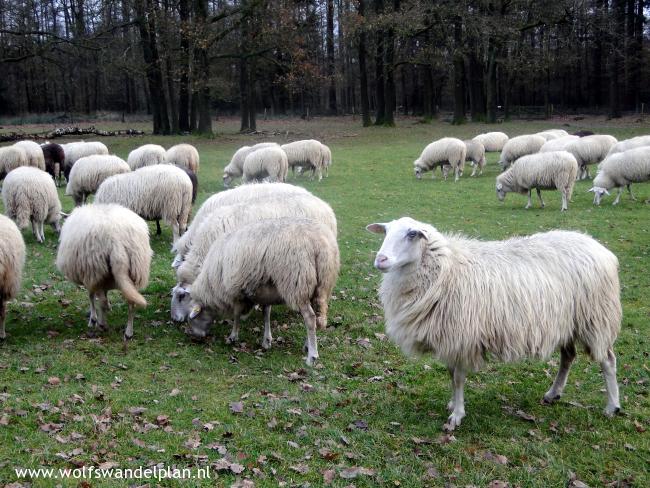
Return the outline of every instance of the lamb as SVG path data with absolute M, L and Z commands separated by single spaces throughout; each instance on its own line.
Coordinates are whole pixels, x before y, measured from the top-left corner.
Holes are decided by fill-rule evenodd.
M 189 144 L 178 144 L 167 150 L 165 159 L 167 163 L 189 169 L 195 173 L 198 173 L 200 160 L 198 152 L 195 147 Z
M 650 136 L 639 136 L 632 138 L 621 141 L 613 145 L 610 149 L 607 155 L 608 156 L 618 153 L 637 148 L 639 147 L 650 146 Z
M 279 147 L 267 147 L 251 152 L 244 160 L 242 181 L 245 183 L 267 179 L 272 182 L 285 182 L 288 171 L 288 159 L 286 153 Z
M 172 291 L 171 310 L 172 318 L 177 321 L 185 321 L 190 313 L 191 286 L 198 275 L 212 243 L 222 236 L 231 232 L 247 224 L 275 218 L 310 218 L 327 226 L 336 238 L 337 232 L 337 223 L 335 215 L 330 206 L 320 199 L 310 194 L 296 194 L 292 195 L 278 195 L 228 206 L 220 207 L 218 212 L 214 212 L 204 219 L 194 235 L 189 251 L 177 270 L 177 284 Z M 237 331 L 233 331 L 229 340 L 232 342 L 237 341 Z M 263 347 L 270 348 L 270 338 L 265 337 Z
M 313 139 L 301 140 L 279 146 L 284 150 L 287 155 L 289 167 L 294 171 L 297 166 L 303 169 L 311 169 L 311 179 L 314 178 L 315 173 L 318 173 L 318 178 L 321 182 L 323 170 L 327 167 L 327 151 L 322 148 L 322 144 L 319 141 Z M 329 156 L 331 161 L 331 152 Z
M 570 135 L 569 136 L 565 136 L 555 139 L 548 140 L 541 148 L 539 151 L 540 153 L 547 152 L 559 151 L 564 150 L 570 144 L 580 139 L 578 136 Z
M 191 334 L 200 338 L 205 337 L 216 315 L 231 314 L 234 319 L 233 329 L 238 331 L 240 316 L 248 311 L 256 304 L 263 305 L 264 311 L 265 337 L 270 338 L 270 305 L 285 304 L 291 309 L 301 311 L 307 330 L 307 364 L 311 366 L 318 358 L 316 328 L 326 328 L 328 303 L 338 276 L 340 264 L 339 251 L 336 239 L 328 227 L 314 220 L 290 218 L 285 219 L 274 219 L 247 225 L 223 237 L 212 245 L 201 271 L 192 288 L 192 310 L 189 318 Z
M 500 241 L 482 241 L 440 232 L 430 225 L 406 217 L 392 222 L 369 224 L 368 231 L 387 235 L 373 263 L 383 274 L 379 295 L 384 307 L 386 334 L 409 355 L 430 353 L 448 367 L 452 380 L 453 395 L 448 407 L 451 413 L 444 428 L 451 430 L 459 426 L 465 414 L 463 389 L 467 372 L 478 370 L 488 356 L 507 362 L 530 358 L 548 358 L 558 347 L 561 352 L 560 368 L 554 383 L 544 396 L 544 402 L 551 403 L 561 398 L 577 346 L 581 346 L 601 366 L 607 391 L 606 415 L 611 416 L 620 410 L 615 357 L 613 346 L 620 328 L 622 315 L 617 257 L 591 237 L 578 232 L 554 231 Z M 482 300 L 466 300 L 479 289 Z
M 507 143 L 504 146 L 500 156 L 499 163 L 502 167 L 503 171 L 507 170 L 516 160 L 526 155 L 537 153 L 546 142 L 545 138 L 539 135 L 523 135 L 509 139 Z
M 545 205 L 541 195 L 541 189 L 558 189 L 562 194 L 562 202 L 561 211 L 568 210 L 568 202 L 571 198 L 578 169 L 578 164 L 574 156 L 565 151 L 557 151 L 530 155 L 519 158 L 511 168 L 496 177 L 496 192 L 499 200 L 503 201 L 508 192 L 515 192 L 528 195 L 528 202 L 525 209 L 532 207 L 531 196 L 532 189 L 535 187 L 542 209 Z
M 485 154 L 485 149 L 483 145 L 479 142 L 474 140 L 466 140 L 462 142 L 464 142 L 466 147 L 466 156 L 465 161 L 472 161 L 473 170 L 470 176 L 475 176 L 478 167 L 479 170 L 479 175 L 481 175 L 484 167 L 486 163 Z
M 146 144 L 135 149 L 130 152 L 127 159 L 127 163 L 133 171 L 142 167 L 165 163 L 166 151 L 162 146 L 154 144 Z
M 413 162 L 416 178 L 421 179 L 423 171 L 434 170 L 438 166 L 443 166 L 448 163 L 454 170 L 455 176 L 455 181 L 457 181 L 462 173 L 467 151 L 465 144 L 462 140 L 448 137 L 440 139 L 426 146 L 419 158 Z
M 35 167 L 41 170 L 45 171 L 45 161 L 43 152 L 40 145 L 33 141 L 24 140 L 26 141 L 20 141 L 15 143 L 14 146 L 23 148 L 27 156 L 27 166 Z
M 28 161 L 26 152 L 23 148 L 15 146 L 0 147 L 0 176 L 3 180 L 9 172 L 18 167 L 27 166 Z
M 484 145 L 486 152 L 498 152 L 502 151 L 504 145 L 509 139 L 505 133 L 501 132 L 487 132 L 489 133 L 479 134 L 472 139 Z
M 130 167 L 123 159 L 113 155 L 93 155 L 78 159 L 70 171 L 65 194 L 73 197 L 76 206 L 86 203 L 88 196 L 96 192 L 102 182 L 111 176 L 132 171 Z
M 16 222 L 19 229 L 24 229 L 31 223 L 33 233 L 39 243 L 43 243 L 45 239 L 43 226 L 45 222 L 50 223 L 57 233 L 60 229 L 61 205 L 55 184 L 51 177 L 46 172 L 34 167 L 25 166 L 14 169 L 7 175 L 2 190 L 2 196 L 6 215 Z
M 65 159 L 65 155 L 63 147 L 58 144 L 46 142 L 41 147 L 44 156 L 45 164 L 45 169 L 52 177 L 56 182 L 60 182 L 61 178 L 61 170 L 63 167 Z
M 192 183 L 183 169 L 172 165 L 165 164 L 143 167 L 136 171 L 115 175 L 108 178 L 99 186 L 95 198 L 95 203 L 115 203 L 125 206 L 147 220 L 164 220 L 172 229 L 174 243 L 185 230 L 191 209 Z
M 580 179 L 588 178 L 589 174 L 588 165 L 597 164 L 605 158 L 613 145 L 617 143 L 617 139 L 609 135 L 593 135 L 583 137 L 565 146 L 565 150 L 573 154 L 578 162 L 580 170 L 579 173 Z
M 567 131 L 562 129 L 549 129 L 551 130 L 547 130 L 539 132 L 535 135 L 539 135 L 545 138 L 547 141 L 552 140 L 569 135 Z
M 609 190 L 613 188 L 618 188 L 618 193 L 613 205 L 618 204 L 624 187 L 626 187 L 632 199 L 636 200 L 631 190 L 631 183 L 642 182 L 650 180 L 650 146 L 643 146 L 637 148 L 610 155 L 598 166 L 599 170 L 593 181 L 593 186 L 589 191 L 594 192 L 594 204 L 599 205 L 603 194 L 609 195 Z
M 11 300 L 16 297 L 20 289 L 22 273 L 25 261 L 25 245 L 22 235 L 14 222 L 5 216 L 0 215 L 0 242 L 2 242 L 2 246 L 0 246 L 0 341 L 6 338 L 5 326 L 6 310 L 7 301 Z
M 234 178 L 241 177 L 243 173 L 243 165 L 246 158 L 250 153 L 262 148 L 271 147 L 277 147 L 278 144 L 270 142 L 272 143 L 259 143 L 253 146 L 244 146 L 237 150 L 233 156 L 229 164 L 224 168 L 223 179 L 224 187 L 228 188 L 231 182 Z
M 77 160 L 83 157 L 97 154 L 100 155 L 108 155 L 109 153 L 108 149 L 102 142 L 75 142 L 62 145 L 65 154 L 64 171 L 64 177 L 68 180 L 70 171 Z
M 149 244 L 149 235 L 147 223 L 133 212 L 119 205 L 109 204 L 89 204 L 75 209 L 67 219 L 62 228 L 56 263 L 57 269 L 70 281 L 85 287 L 88 293 L 90 304 L 89 335 L 94 335 L 97 329 L 107 330 L 106 315 L 109 307 L 107 291 L 116 289 L 121 292 L 128 304 L 128 320 L 124 335 L 125 341 L 133 337 L 134 306 L 146 307 L 146 299 L 137 291 L 146 287 L 149 279 L 150 266 L 153 253 Z

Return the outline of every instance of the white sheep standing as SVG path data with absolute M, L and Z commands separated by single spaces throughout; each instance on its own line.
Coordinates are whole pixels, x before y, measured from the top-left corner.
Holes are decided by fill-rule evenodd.
M 217 314 L 233 316 L 234 322 L 233 328 L 238 331 L 240 316 L 247 312 L 256 304 L 263 306 L 265 329 L 269 328 L 270 339 L 270 306 L 277 304 L 284 304 L 302 314 L 307 330 L 307 364 L 312 366 L 319 356 L 317 347 L 316 328 L 326 328 L 328 303 L 338 276 L 340 264 L 339 251 L 336 239 L 328 227 L 314 220 L 289 218 L 285 219 L 273 219 L 244 226 L 218 240 L 212 245 L 200 273 L 192 287 L 193 304 L 190 319 L 191 333 L 196 337 L 204 338 Z
M 166 162 L 170 164 L 186 168 L 192 171 L 196 174 L 199 170 L 200 160 L 199 154 L 196 148 L 192 145 L 183 143 L 173 146 L 167 150 L 165 158 Z
M 267 180 L 271 182 L 285 182 L 288 171 L 288 161 L 287 154 L 279 147 L 267 147 L 251 152 L 244 160 L 242 181 L 245 183 L 256 181 Z
M 3 215 L 0 215 L 0 241 L 2 244 L 0 247 L 0 340 L 6 339 L 5 324 L 7 302 L 17 296 L 20 289 L 22 273 L 25 261 L 25 245 L 22 235 L 14 222 Z
M 162 146 L 154 144 L 146 144 L 131 151 L 128 156 L 127 162 L 132 171 L 146 166 L 166 163 L 166 150 Z
M 438 166 L 450 165 L 454 170 L 456 182 L 462 173 L 467 151 L 465 144 L 462 140 L 450 137 L 446 137 L 433 142 L 425 147 L 419 158 L 415 160 L 413 164 L 416 178 L 421 179 L 423 172 L 433 170 Z
M 583 346 L 592 359 L 600 364 L 604 376 L 607 395 L 606 415 L 611 416 L 620 410 L 615 357 L 613 346 L 620 328 L 622 314 L 616 256 L 591 237 L 578 232 L 554 231 L 500 241 L 482 241 L 451 234 L 443 234 L 430 225 L 406 217 L 384 224 L 370 224 L 366 229 L 386 236 L 373 264 L 383 273 L 379 295 L 384 307 L 386 334 L 408 354 L 431 354 L 447 366 L 452 379 L 453 394 L 448 406 L 451 413 L 444 428 L 451 430 L 460 425 L 465 414 L 463 389 L 467 372 L 479 370 L 487 357 L 509 362 L 530 358 L 547 358 L 558 348 L 561 352 L 560 368 L 554 383 L 544 396 L 544 402 L 555 402 L 562 395 L 577 346 Z M 477 290 L 481 290 L 481 300 L 466 300 Z
M 70 171 L 65 194 L 73 197 L 76 206 L 86 203 L 88 196 L 96 192 L 102 182 L 111 176 L 118 174 L 126 173 L 131 171 L 129 164 L 119 157 L 112 155 L 93 155 L 78 159 Z
M 45 171 L 45 160 L 43 152 L 40 145 L 33 141 L 26 140 L 24 141 L 15 142 L 14 146 L 22 148 L 25 152 L 27 156 L 27 166 L 35 167 L 41 170 Z
M 275 147 L 279 145 L 270 141 L 266 143 L 259 143 L 252 146 L 244 146 L 238 149 L 233 156 L 229 164 L 224 168 L 223 179 L 224 187 L 228 188 L 233 179 L 243 175 L 243 166 L 245 159 L 250 153 L 262 148 L 269 147 Z
M 579 179 L 589 178 L 588 165 L 597 164 L 603 160 L 607 155 L 612 146 L 618 142 L 614 136 L 597 134 L 583 137 L 566 145 L 564 149 L 574 155 L 579 165 Z
M 327 167 L 326 155 L 321 143 L 314 139 L 300 140 L 279 146 L 286 152 L 289 167 L 293 172 L 297 166 L 303 170 L 311 170 L 311 178 L 312 180 L 317 172 L 319 181 L 323 180 L 322 179 L 323 170 Z M 331 160 L 331 152 L 329 156 Z
M 486 152 L 498 152 L 502 151 L 504 145 L 509 139 L 508 135 L 502 132 L 487 132 L 489 133 L 480 134 L 476 136 L 472 139 L 483 144 Z
M 477 169 L 479 170 L 479 175 L 481 175 L 484 167 L 486 163 L 485 154 L 485 148 L 482 143 L 474 140 L 466 140 L 462 142 L 464 142 L 466 147 L 466 156 L 465 161 L 471 161 L 473 169 L 471 175 L 471 177 L 475 176 Z
M 628 139 L 623 140 L 613 145 L 610 149 L 607 155 L 608 156 L 618 153 L 637 148 L 639 147 L 650 146 L 650 134 L 645 136 L 639 136 Z
M 64 151 L 65 158 L 63 172 L 67 181 L 71 170 L 76 161 L 82 157 L 98 154 L 99 155 L 108 155 L 109 153 L 108 148 L 103 143 L 95 141 L 86 142 L 83 141 L 79 142 L 74 142 L 61 145 Z
M 33 234 L 39 243 L 43 243 L 45 239 L 43 226 L 45 222 L 50 223 L 57 233 L 60 229 L 61 207 L 55 183 L 49 174 L 44 171 L 34 167 L 24 166 L 15 169 L 9 173 L 5 179 L 2 189 L 2 196 L 6 215 L 16 222 L 19 229 L 24 229 L 31 223 Z
M 16 146 L 9 146 L 0 148 L 0 172 L 3 179 L 7 173 L 18 167 L 24 166 L 28 166 L 27 154 L 23 148 Z
M 192 188 L 192 182 L 183 169 L 168 164 L 143 167 L 136 171 L 115 175 L 108 178 L 99 186 L 95 196 L 95 203 L 115 203 L 125 206 L 147 220 L 163 220 L 172 228 L 173 242 L 177 241 L 181 234 L 185 231 L 191 210 Z
M 496 177 L 496 192 L 499 200 L 503 201 L 507 193 L 512 192 L 523 194 L 528 194 L 528 202 L 525 209 L 532 207 L 531 197 L 532 189 L 535 187 L 542 209 L 545 205 L 541 195 L 541 190 L 556 189 L 562 193 L 562 202 L 561 211 L 568 210 L 568 203 L 571 199 L 572 194 L 578 169 L 578 164 L 574 156 L 565 151 L 558 151 L 530 155 L 519 158 L 514 165 Z
M 539 135 L 521 135 L 509 139 L 502 149 L 500 156 L 499 163 L 504 171 L 508 169 L 516 160 L 526 155 L 537 153 L 546 142 L 545 138 Z
M 569 135 L 567 131 L 562 129 L 550 129 L 548 130 L 547 130 L 536 133 L 536 135 L 539 135 L 543 137 L 548 141 L 560 138 Z
M 580 137 L 575 135 L 569 135 L 554 139 L 548 140 L 539 150 L 540 153 L 545 152 L 549 152 L 565 150 L 568 145 L 580 139 Z
M 613 188 L 618 188 L 618 193 L 613 205 L 618 204 L 624 187 L 626 187 L 632 199 L 636 200 L 631 190 L 631 183 L 650 181 L 650 146 L 642 146 L 627 151 L 615 153 L 608 156 L 605 160 L 600 163 L 597 174 L 593 181 L 593 186 L 589 191 L 594 192 L 594 204 L 599 205 L 602 197 L 605 194 L 609 195 L 609 190 Z
M 119 205 L 107 204 L 89 204 L 75 209 L 66 220 L 62 228 L 56 263 L 57 269 L 70 281 L 85 287 L 88 293 L 90 304 L 89 334 L 94 334 L 97 328 L 106 330 L 107 326 L 106 317 L 109 306 L 107 292 L 113 289 L 119 290 L 128 304 L 128 319 L 124 334 L 124 339 L 130 339 L 133 335 L 134 306 L 146 307 L 146 301 L 139 291 L 148 285 L 150 266 L 153 252 L 150 247 L 148 226 L 143 219 L 130 210 Z

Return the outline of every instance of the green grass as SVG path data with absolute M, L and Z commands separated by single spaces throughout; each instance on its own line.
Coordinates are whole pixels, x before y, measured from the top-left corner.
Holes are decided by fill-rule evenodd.
M 126 304 L 113 292 L 110 332 L 98 339 L 85 338 L 87 301 L 85 291 L 65 281 L 55 269 L 56 237 L 48 228 L 45 245 L 38 245 L 29 231 L 24 232 L 28 250 L 22 293 L 9 307 L 7 322 L 8 339 L 0 347 L 0 481 L 15 481 L 14 467 L 70 467 L 113 462 L 124 469 L 161 464 L 180 467 L 204 466 L 225 457 L 245 468 L 239 476 L 227 471 L 212 472 L 212 480 L 192 481 L 188 486 L 228 486 L 247 477 L 258 486 L 323 486 L 323 471 L 335 470 L 334 486 L 486 486 L 495 479 L 521 486 L 566 486 L 572 473 L 590 486 L 649 486 L 649 451 L 648 424 L 650 255 L 649 185 L 636 185 L 637 203 L 624 196 L 619 207 L 611 207 L 612 196 L 600 207 L 592 206 L 588 182 L 578 182 L 569 212 L 561 213 L 559 193 L 546 192 L 547 208 L 524 210 L 525 197 L 510 194 L 502 205 L 493 193 L 497 154 L 490 154 L 487 169 L 480 178 L 463 177 L 460 182 L 413 178 L 412 162 L 427 143 L 446 134 L 465 138 L 487 129 L 482 125 L 419 124 L 415 119 L 398 120 L 398 128 L 360 128 L 358 120 L 340 119 L 306 121 L 260 121 L 261 135 L 240 136 L 234 120 L 218 121 L 215 139 L 184 137 L 102 138 L 115 153 L 125 158 L 129 150 L 148 141 L 168 146 L 182 140 L 196 144 L 201 154 L 199 203 L 221 188 L 221 169 L 238 146 L 261 141 L 317 137 L 331 145 L 334 161 L 329 178 L 320 183 L 291 178 L 331 204 L 338 217 L 342 268 L 330 314 L 330 329 L 319 334 L 320 366 L 310 369 L 304 366 L 301 348 L 305 333 L 299 316 L 278 306 L 273 310 L 275 344 L 269 352 L 260 352 L 261 314 L 255 312 L 242 328 L 242 343 L 237 349 L 224 344 L 227 324 L 216 325 L 212 343 L 193 344 L 169 318 L 169 292 L 174 283 L 169 228 L 150 240 L 155 253 L 149 287 L 143 292 L 150 305 L 136 314 L 135 337 L 125 353 L 120 339 L 126 318 Z M 459 232 L 485 239 L 499 239 L 557 228 L 586 230 L 620 257 L 624 320 L 617 347 L 623 414 L 611 420 L 603 417 L 604 385 L 598 367 L 579 354 L 563 399 L 553 407 L 538 403 L 555 375 L 558 358 L 507 365 L 493 363 L 469 378 L 466 390 L 467 416 L 451 442 L 440 436 L 450 390 L 446 368 L 432 360 L 407 358 L 383 337 L 382 311 L 375 292 L 380 278 L 371 263 L 382 239 L 363 230 L 366 224 L 406 215 L 428 222 L 445 232 Z M 603 121 L 582 121 L 572 129 L 591 128 L 623 138 L 648 131 L 647 125 L 633 124 L 609 127 Z M 514 135 L 562 125 L 518 122 L 499 125 L 498 129 Z M 357 466 L 375 472 L 343 480 L 342 469 Z M 91 480 L 92 486 L 125 486 L 143 481 Z M 244 413 L 232 414 L 230 403 L 243 401 Z M 59 432 L 43 432 L 46 423 L 62 424 Z M 53 486 L 60 481 L 34 480 L 34 486 Z M 65 210 L 70 210 L 73 202 L 60 191 Z M 491 460 L 490 454 L 506 456 L 506 465 Z M 147 408 L 139 416 L 128 412 L 134 406 Z M 179 481 L 161 481 L 160 486 L 179 486 Z M 60 378 L 60 385 L 49 385 L 49 377 Z M 533 421 L 522 419 L 519 410 L 533 417 Z

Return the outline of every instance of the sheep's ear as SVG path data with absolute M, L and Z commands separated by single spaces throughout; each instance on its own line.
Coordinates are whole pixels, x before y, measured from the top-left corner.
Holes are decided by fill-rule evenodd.
M 496 186 L 497 191 L 498 190 L 502 190 L 503 189 L 503 185 L 500 183 L 499 182 Z
M 189 315 L 189 319 L 193 319 L 199 315 L 201 313 L 202 309 L 200 305 L 196 304 L 192 307 L 190 314 Z
M 385 234 L 386 232 L 386 224 L 382 223 L 373 223 L 366 226 L 366 230 L 367 230 L 372 233 L 381 234 Z

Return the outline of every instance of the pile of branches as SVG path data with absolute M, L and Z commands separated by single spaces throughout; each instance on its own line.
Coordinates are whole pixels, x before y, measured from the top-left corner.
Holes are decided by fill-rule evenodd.
M 93 126 L 86 128 L 74 127 L 70 126 L 56 129 L 50 131 L 38 133 L 22 133 L 13 132 L 5 134 L 0 134 L 0 142 L 14 141 L 26 139 L 39 140 L 46 140 L 69 136 L 93 135 L 102 136 L 136 136 L 145 135 L 144 131 L 133 129 L 129 129 L 110 131 L 102 130 L 98 129 Z

